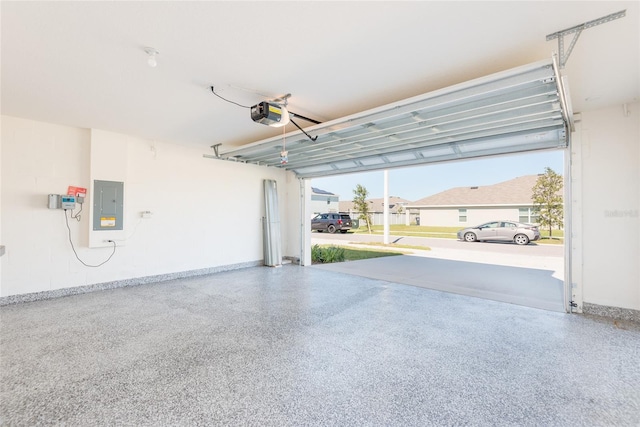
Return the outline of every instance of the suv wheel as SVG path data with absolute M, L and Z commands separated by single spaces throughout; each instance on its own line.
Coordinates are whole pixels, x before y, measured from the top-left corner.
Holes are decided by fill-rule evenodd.
M 336 228 L 333 224 L 330 224 L 327 228 L 327 230 L 328 232 L 333 234 L 334 232 L 335 234 Z

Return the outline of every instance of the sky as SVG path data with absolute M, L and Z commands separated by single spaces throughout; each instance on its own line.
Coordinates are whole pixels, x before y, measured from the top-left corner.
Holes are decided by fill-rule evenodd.
M 389 170 L 389 196 L 397 196 L 413 202 L 428 196 L 456 187 L 490 185 L 527 175 L 542 174 L 547 166 L 559 174 L 564 175 L 564 158 L 563 149 L 504 156 L 395 169 Z M 382 198 L 384 194 L 384 179 L 383 170 L 331 177 L 317 178 L 311 179 L 311 186 L 339 195 L 341 201 L 353 199 L 353 191 L 358 183 L 362 185 L 370 192 L 368 198 Z

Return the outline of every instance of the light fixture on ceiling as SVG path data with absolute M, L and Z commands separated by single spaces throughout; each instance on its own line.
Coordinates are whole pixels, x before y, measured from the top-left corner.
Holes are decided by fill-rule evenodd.
M 157 62 L 156 57 L 159 53 L 155 48 L 149 47 L 145 47 L 144 50 L 147 54 L 148 58 L 147 62 L 149 66 L 153 68 L 157 66 Z

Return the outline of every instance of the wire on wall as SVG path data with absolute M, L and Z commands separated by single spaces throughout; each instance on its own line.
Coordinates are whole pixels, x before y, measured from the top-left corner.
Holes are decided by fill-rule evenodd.
M 95 268 L 99 267 L 107 263 L 112 257 L 115 253 L 116 249 L 116 243 L 112 240 L 108 240 L 109 243 L 110 241 L 113 245 L 113 251 L 106 260 L 101 263 L 96 265 L 88 264 L 81 260 L 77 253 L 72 240 L 71 235 L 71 228 L 70 228 L 67 214 L 67 210 L 65 208 L 64 213 L 66 226 L 68 230 L 68 238 L 73 252 L 77 260 L 85 266 Z M 72 212 L 71 214 L 72 218 L 75 218 Z
M 214 91 L 214 86 L 212 86 L 210 87 L 213 94 L 219 98 L 227 102 L 247 109 L 251 108 L 250 106 L 246 106 L 241 104 L 234 101 L 232 101 L 223 97 Z
M 81 213 L 83 208 L 83 204 L 81 202 L 79 211 L 74 215 L 72 210 L 71 212 L 71 218 L 75 219 L 79 222 L 81 219 Z M 66 217 L 66 214 L 65 215 Z

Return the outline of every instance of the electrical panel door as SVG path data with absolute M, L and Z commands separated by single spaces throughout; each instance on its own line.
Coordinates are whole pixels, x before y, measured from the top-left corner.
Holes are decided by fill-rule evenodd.
M 93 230 L 123 230 L 123 201 L 124 197 L 123 190 L 124 182 L 94 180 L 94 200 L 93 223 Z

